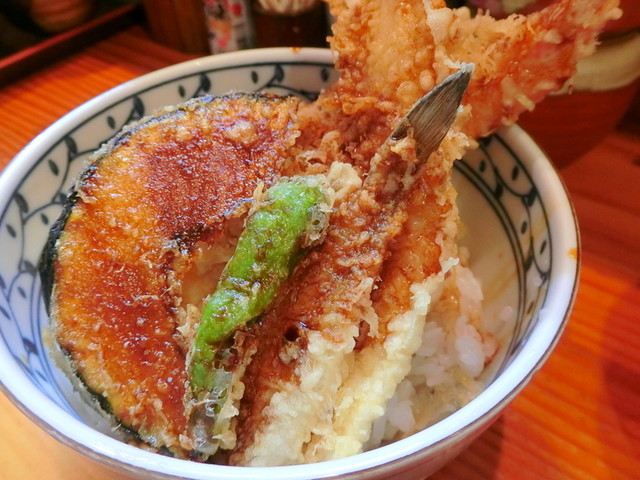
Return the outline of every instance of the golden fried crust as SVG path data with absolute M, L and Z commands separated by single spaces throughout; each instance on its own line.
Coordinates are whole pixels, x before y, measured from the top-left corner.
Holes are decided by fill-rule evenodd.
M 241 212 L 259 182 L 272 183 L 296 135 L 293 118 L 297 100 L 238 94 L 225 97 L 204 97 L 173 109 L 161 111 L 128 128 L 98 152 L 97 157 L 76 186 L 76 200 L 57 244 L 52 309 L 56 338 L 89 389 L 100 396 L 118 420 L 155 446 L 167 446 L 179 455 L 189 455 L 190 441 L 182 435 L 186 428 L 183 400 L 186 380 L 184 351 L 180 347 L 176 330 L 182 276 L 192 263 L 195 243 L 213 237 L 226 219 Z
M 385 104 L 388 108 L 403 113 L 425 93 L 429 91 L 437 82 L 430 68 L 434 60 L 434 46 L 433 37 L 426 20 L 425 10 L 422 1 L 406 2 L 376 1 L 346 2 L 342 0 L 328 0 L 332 13 L 337 19 L 333 27 L 332 49 L 339 52 L 336 66 L 340 72 L 340 79 L 338 83 L 338 93 L 345 109 L 348 113 L 366 103 L 373 105 Z M 341 88 L 346 87 L 349 98 L 343 98 Z M 444 6 L 444 1 L 436 1 L 437 5 Z
M 391 242 L 401 231 L 413 179 L 410 172 L 417 163 L 415 144 L 407 139 L 401 144 L 385 145 L 372 161 L 374 165 L 361 188 L 353 192 L 340 202 L 333 213 L 324 242 L 303 260 L 269 309 L 258 322 L 244 332 L 246 343 L 259 344 L 244 377 L 245 394 L 241 402 L 237 430 L 238 445 L 229 459 L 232 464 L 269 465 L 306 461 L 304 451 L 314 432 L 332 423 L 331 411 L 337 389 L 349 363 L 353 360 L 362 323 L 361 302 L 366 303 L 388 255 Z M 290 417 L 295 418 L 296 424 L 286 433 L 281 430 Z M 278 412 L 286 402 L 286 415 Z M 286 439 L 281 449 L 277 444 L 281 439 Z M 286 396 L 287 402 L 279 401 Z

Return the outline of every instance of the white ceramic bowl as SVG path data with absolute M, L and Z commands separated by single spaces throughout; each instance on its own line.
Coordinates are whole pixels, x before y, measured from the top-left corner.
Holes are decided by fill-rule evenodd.
M 237 90 L 268 90 L 312 99 L 335 80 L 330 51 L 315 49 L 272 49 L 220 55 L 186 62 L 141 77 L 108 91 L 63 117 L 35 139 L 9 164 L 0 179 L 0 388 L 32 420 L 68 446 L 116 469 L 148 479 L 288 479 L 337 478 L 345 479 L 424 478 L 459 453 L 492 422 L 541 366 L 558 340 L 572 306 L 578 277 L 578 235 L 572 207 L 560 178 L 545 156 L 519 127 L 503 129 L 457 163 L 455 171 L 461 214 L 467 230 L 465 241 L 471 253 L 472 269 L 484 284 L 487 312 L 496 316 L 507 306 L 512 306 L 517 320 L 510 340 L 503 348 L 504 355 L 493 364 L 488 374 L 493 378 L 484 391 L 467 405 L 436 424 L 401 441 L 345 459 L 302 466 L 259 468 L 241 468 L 194 463 L 156 454 L 123 443 L 109 435 L 109 429 L 74 393 L 68 381 L 49 359 L 43 334 L 48 325 L 36 267 L 47 233 L 59 213 L 64 196 L 87 155 L 126 124 L 160 106 L 178 103 L 196 95 Z

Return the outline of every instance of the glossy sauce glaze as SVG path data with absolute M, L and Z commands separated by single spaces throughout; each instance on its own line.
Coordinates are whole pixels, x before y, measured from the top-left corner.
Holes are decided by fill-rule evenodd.
M 271 183 L 277 175 L 278 165 L 292 141 L 292 112 L 297 104 L 296 100 L 237 94 L 226 97 L 204 97 L 156 115 L 126 129 L 98 152 L 93 165 L 76 185 L 73 204 L 66 218 L 61 218 L 59 230 L 54 229 L 46 253 L 55 256 L 54 268 L 42 272 L 53 281 L 51 308 L 56 337 L 84 384 L 119 421 L 153 446 L 165 446 L 179 456 L 188 456 L 192 446 L 185 434 L 185 342 L 179 327 L 185 322 L 185 307 L 182 303 L 182 279 L 190 273 L 200 251 L 196 243 L 213 241 L 227 219 L 246 213 L 258 182 Z

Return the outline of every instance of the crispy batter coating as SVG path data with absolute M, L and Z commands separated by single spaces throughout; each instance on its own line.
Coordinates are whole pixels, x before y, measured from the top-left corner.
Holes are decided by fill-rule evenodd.
M 310 105 L 241 96 L 200 100 L 142 121 L 116 137 L 99 154 L 77 185 L 71 210 L 57 244 L 52 310 L 57 339 L 86 383 L 124 425 L 136 430 L 148 444 L 187 457 L 197 453 L 185 419 L 185 350 L 200 307 L 191 287 L 213 271 L 230 245 L 229 234 L 260 180 L 268 184 L 279 175 L 326 173 L 339 162 L 352 165 L 363 184 L 339 200 L 324 244 L 304 259 L 266 314 L 234 335 L 238 359 L 230 405 L 224 412 L 234 419 L 224 441 L 232 465 L 277 465 L 327 460 L 360 452 L 370 435 L 372 423 L 384 413 L 385 405 L 409 370 L 411 359 L 419 344 L 426 315 L 449 270 L 458 260 L 456 241 L 458 219 L 451 179 L 451 166 L 477 139 L 510 122 L 572 76 L 578 59 L 592 52 L 604 23 L 618 15 L 617 0 L 560 0 L 537 13 L 497 20 L 481 13 L 473 17 L 467 8 L 447 9 L 443 0 L 327 0 L 336 19 L 331 46 L 337 55 L 338 83 Z M 397 120 L 422 96 L 464 62 L 475 62 L 476 70 L 455 125 L 413 185 L 401 187 L 403 175 L 394 165 L 416 161 L 412 142 L 382 147 Z M 370 175 L 371 160 L 382 162 L 384 175 Z
M 285 152 L 297 134 L 291 119 L 298 101 L 245 95 L 219 98 L 203 97 L 178 108 L 159 112 L 128 128 L 103 148 L 75 187 L 75 203 L 57 243 L 52 315 L 56 338 L 87 386 L 122 424 L 134 430 L 150 445 L 169 448 L 179 455 L 189 456 L 193 446 L 187 437 L 183 400 L 185 389 L 185 353 L 178 338 L 183 278 L 196 260 L 196 242 L 211 242 L 227 218 L 238 216 L 246 209 L 258 182 L 272 183 Z
M 331 253 L 332 236 L 323 247 L 322 268 L 300 271 L 273 311 L 256 328 L 261 344 L 243 380 L 248 390 L 242 402 L 238 422 L 238 446 L 231 456 L 231 463 L 247 465 L 273 465 L 327 460 L 358 453 L 370 435 L 372 422 L 381 416 L 398 383 L 409 373 L 411 357 L 419 346 L 424 320 L 430 304 L 451 265 L 457 262 L 456 236 L 458 220 L 450 174 L 453 162 L 473 145 L 473 140 L 511 122 L 551 91 L 560 87 L 573 73 L 577 60 L 593 50 L 597 34 L 608 18 L 616 15 L 616 0 L 563 0 L 537 14 L 498 21 L 482 14 L 472 19 L 468 9 L 449 10 L 442 1 L 408 2 L 328 0 L 336 20 L 331 46 L 338 54 L 339 82 L 312 105 L 301 107 L 300 118 L 303 134 L 297 143 L 299 166 L 316 169 L 335 161 L 349 162 L 365 175 L 370 161 L 397 121 L 414 102 L 463 62 L 475 62 L 477 67 L 465 102 L 466 106 L 442 146 L 429 160 L 429 168 L 396 214 L 404 218 L 394 223 L 393 236 L 383 224 L 384 213 L 372 217 L 358 209 L 358 199 L 347 200 L 342 208 L 358 213 L 347 220 L 351 236 L 364 235 L 369 240 L 356 248 L 350 243 Z M 346 272 L 335 273 L 344 261 L 351 267 Z M 331 276 L 330 281 L 313 283 L 325 275 Z M 334 222 L 344 220 L 339 209 Z M 594 7 L 599 14 L 584 13 Z

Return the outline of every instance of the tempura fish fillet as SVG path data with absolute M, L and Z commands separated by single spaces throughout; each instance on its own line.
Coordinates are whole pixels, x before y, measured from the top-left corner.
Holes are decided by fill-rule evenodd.
M 450 268 L 458 263 L 457 236 L 459 219 L 455 201 L 456 193 L 451 183 L 450 173 L 453 160 L 459 157 L 468 143 L 466 135 L 451 132 L 437 151 L 430 157 L 427 169 L 418 181 L 407 204 L 407 218 L 400 233 L 391 245 L 376 288 L 371 297 L 371 315 L 375 320 L 378 329 L 370 332 L 364 339 L 336 396 L 331 428 L 326 429 L 316 436 L 307 450 L 307 457 L 315 462 L 359 453 L 369 439 L 373 422 L 384 414 L 386 405 L 401 381 L 409 373 L 412 357 L 420 346 L 425 319 L 431 305 L 436 298 Z

